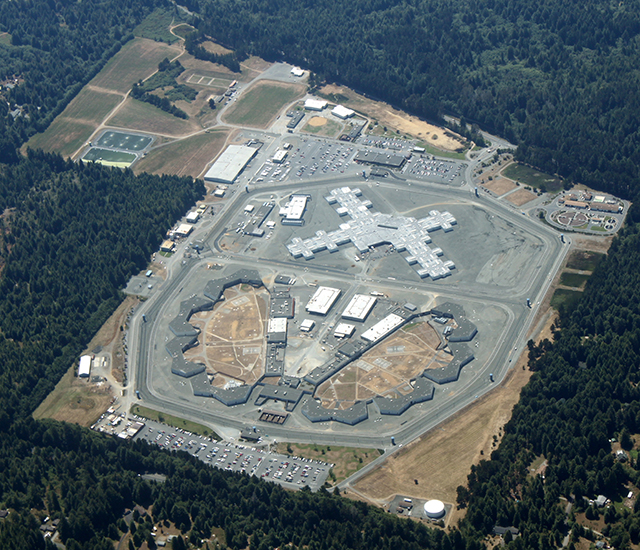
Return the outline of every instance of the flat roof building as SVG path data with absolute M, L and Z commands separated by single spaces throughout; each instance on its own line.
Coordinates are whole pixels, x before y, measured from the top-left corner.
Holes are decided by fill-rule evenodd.
M 291 195 L 289 202 L 279 209 L 279 214 L 281 217 L 281 223 L 284 225 L 303 225 L 304 221 L 303 216 L 306 209 L 307 202 L 311 197 L 308 195 L 297 194 L 295 195 Z
M 312 330 L 313 329 L 315 325 L 315 321 L 308 319 L 303 320 L 303 321 L 300 326 L 300 330 L 304 332 L 308 332 Z
M 399 326 L 404 323 L 404 319 L 398 315 L 391 313 L 362 334 L 363 339 L 370 342 L 376 342 L 381 339 L 394 330 Z
M 175 249 L 175 245 L 172 241 L 167 239 L 161 244 L 160 249 L 163 252 L 171 252 Z
M 326 315 L 340 295 L 341 291 L 340 289 L 321 286 L 316 291 L 306 306 L 306 309 L 309 313 L 313 313 L 322 315 Z
M 375 296 L 356 294 L 351 300 L 342 314 L 342 318 L 360 321 L 364 321 L 374 306 L 377 300 Z
M 241 145 L 229 145 L 225 150 L 218 158 L 206 173 L 204 177 L 205 181 L 225 183 L 230 184 L 234 182 L 237 177 L 256 154 L 258 149 Z
M 298 67 L 292 67 L 291 72 L 292 75 L 296 77 L 300 77 L 304 76 L 305 71 L 302 69 Z
M 337 338 L 342 338 L 351 337 L 355 330 L 355 326 L 351 324 L 343 323 L 339 323 L 336 328 L 333 335 Z
M 327 106 L 328 102 L 324 100 L 314 99 L 313 98 L 305 100 L 304 108 L 307 110 L 317 111 L 321 111 Z
M 90 355 L 83 355 L 80 359 L 78 373 L 78 378 L 88 378 L 90 374 L 92 359 Z
M 196 223 L 201 215 L 196 211 L 192 211 L 194 212 L 189 212 L 186 217 L 186 221 L 189 223 Z
M 332 111 L 331 111 L 333 115 L 339 117 L 337 118 L 346 119 L 352 117 L 355 113 L 354 111 L 345 107 L 341 105 L 336 105 Z
M 181 237 L 185 237 L 189 235 L 193 230 L 193 226 L 189 224 L 180 224 L 178 228 L 174 232 L 176 236 Z
M 277 150 L 272 159 L 273 163 L 281 164 L 286 159 L 287 155 L 288 154 L 286 150 Z

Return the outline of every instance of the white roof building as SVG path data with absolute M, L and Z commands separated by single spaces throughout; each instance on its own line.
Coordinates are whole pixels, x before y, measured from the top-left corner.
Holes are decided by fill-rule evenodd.
M 306 205 L 309 198 L 309 195 L 292 195 L 288 203 L 279 209 L 279 214 L 283 219 L 284 224 L 302 220 L 302 218 L 306 209 Z
M 291 72 L 292 75 L 296 77 L 300 77 L 304 76 L 305 72 L 305 71 L 298 67 L 292 67 Z
M 278 317 L 276 318 L 270 318 L 268 322 L 268 333 L 283 333 L 287 331 L 287 317 Z
M 343 338 L 352 336 L 355 330 L 355 326 L 351 324 L 343 323 L 339 323 L 336 328 L 333 335 L 337 338 Z
M 321 111 L 327 106 L 328 102 L 324 100 L 314 99 L 313 98 L 305 100 L 304 108 L 307 110 Z
M 391 332 L 403 323 L 404 319 L 397 315 L 392 313 L 380 321 L 362 334 L 362 338 L 370 342 L 376 342 Z
M 311 313 L 314 313 L 322 315 L 326 315 L 340 295 L 342 290 L 334 288 L 321 286 L 316 291 L 306 306 L 306 310 Z
M 375 296 L 356 294 L 351 300 L 342 314 L 342 318 L 347 319 L 351 319 L 359 321 L 364 321 L 377 301 Z
M 189 223 L 196 223 L 201 215 L 196 211 L 192 211 L 194 212 L 189 212 L 186 217 L 186 221 Z
M 225 183 L 230 184 L 234 182 L 237 177 L 249 162 L 257 154 L 257 149 L 241 145 L 229 145 L 225 150 L 218 158 L 204 176 L 205 181 Z
M 92 359 L 90 355 L 83 355 L 80 359 L 78 373 L 78 378 L 85 378 L 89 377 L 91 368 Z
M 272 159 L 273 163 L 281 164 L 286 159 L 287 155 L 288 154 L 286 150 L 280 149 L 282 150 L 277 150 Z
M 181 237 L 185 237 L 189 235 L 193 230 L 193 226 L 189 224 L 180 224 L 178 228 L 174 232 L 176 236 Z
M 308 332 L 312 330 L 313 329 L 315 325 L 315 321 L 308 319 L 304 319 L 300 326 L 300 330 L 304 332 Z
M 346 119 L 352 117 L 355 113 L 354 111 L 345 107 L 341 105 L 336 105 L 332 111 L 331 111 L 333 115 L 339 117 L 337 118 Z

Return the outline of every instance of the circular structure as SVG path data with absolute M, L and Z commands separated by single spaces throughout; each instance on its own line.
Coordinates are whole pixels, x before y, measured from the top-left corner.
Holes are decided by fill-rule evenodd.
M 443 503 L 439 500 L 428 500 L 424 505 L 424 511 L 426 516 L 431 519 L 437 519 L 442 518 L 445 514 L 445 508 Z
M 323 126 L 327 123 L 327 119 L 323 117 L 315 116 L 309 120 L 309 125 L 314 127 L 318 127 Z
M 584 213 L 578 212 L 574 214 L 574 216 L 570 223 L 571 226 L 579 226 L 583 225 L 588 222 L 588 218 Z

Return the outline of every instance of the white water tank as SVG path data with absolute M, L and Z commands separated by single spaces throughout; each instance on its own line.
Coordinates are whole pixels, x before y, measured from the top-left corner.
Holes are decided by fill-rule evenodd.
M 431 519 L 437 519 L 442 518 L 445 514 L 445 508 L 443 503 L 439 500 L 428 500 L 424 505 L 424 511 L 426 516 Z

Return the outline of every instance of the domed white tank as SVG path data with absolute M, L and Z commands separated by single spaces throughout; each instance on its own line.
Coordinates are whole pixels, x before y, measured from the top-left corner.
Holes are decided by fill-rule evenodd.
M 443 502 L 436 500 L 428 500 L 424 505 L 424 511 L 426 516 L 431 519 L 437 519 L 442 518 L 445 514 L 445 508 Z

